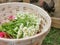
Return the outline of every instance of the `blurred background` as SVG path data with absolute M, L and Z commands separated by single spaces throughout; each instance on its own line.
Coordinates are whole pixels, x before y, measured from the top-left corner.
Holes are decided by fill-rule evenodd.
M 43 44 L 41 45 L 60 45 L 60 0 L 0 0 L 0 5 L 1 3 L 14 2 L 25 2 L 33 4 L 38 6 L 42 8 L 46 11 L 47 11 L 47 13 L 51 16 L 52 20 L 52 25 L 50 33 L 49 33 L 43 42 Z

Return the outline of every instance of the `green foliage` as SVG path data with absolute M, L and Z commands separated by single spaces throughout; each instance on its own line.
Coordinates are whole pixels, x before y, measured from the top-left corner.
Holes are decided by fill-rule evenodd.
M 54 28 L 52 27 L 50 32 L 45 39 L 46 40 L 44 40 L 42 45 L 60 45 L 60 29 Z

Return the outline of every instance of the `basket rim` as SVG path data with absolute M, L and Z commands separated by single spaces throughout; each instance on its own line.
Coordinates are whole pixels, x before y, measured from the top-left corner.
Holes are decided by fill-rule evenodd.
M 56 17 L 50 17 L 53 19 L 60 20 L 60 18 Z

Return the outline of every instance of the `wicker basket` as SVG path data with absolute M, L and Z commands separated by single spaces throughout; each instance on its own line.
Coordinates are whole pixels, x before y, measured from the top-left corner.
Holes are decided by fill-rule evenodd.
M 60 18 L 52 17 L 52 27 L 59 28 L 60 28 Z
M 30 4 L 26 3 L 22 3 L 12 2 L 10 3 L 6 3 L 0 4 L 0 21 L 2 18 L 2 21 L 7 19 L 5 18 L 9 15 L 16 15 L 16 12 L 20 11 L 24 11 L 24 12 L 28 11 L 28 12 L 36 14 L 40 19 L 40 16 L 43 18 L 45 23 L 44 23 L 41 25 L 45 24 L 42 29 L 40 33 L 35 35 L 36 36 L 27 37 L 29 38 L 16 39 L 8 39 L 0 38 L 0 45 L 41 45 L 42 42 L 48 33 L 49 33 L 51 25 L 51 18 L 49 16 L 44 10 L 37 6 Z

